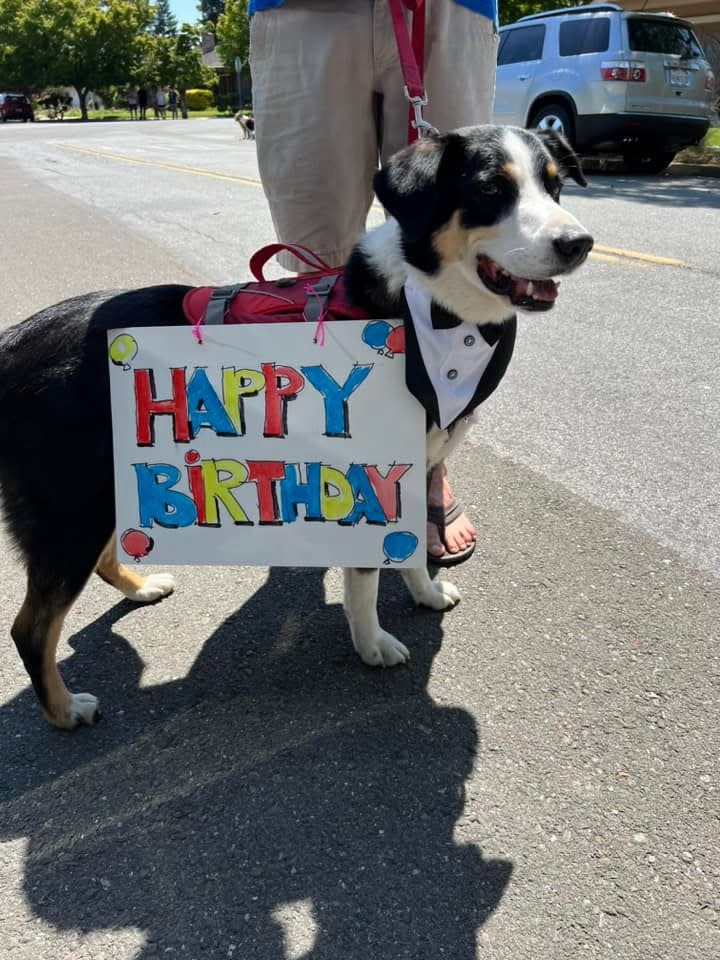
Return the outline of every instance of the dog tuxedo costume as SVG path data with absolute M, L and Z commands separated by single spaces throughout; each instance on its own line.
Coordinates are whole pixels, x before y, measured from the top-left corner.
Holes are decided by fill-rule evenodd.
M 463 321 L 432 300 L 428 293 L 408 279 L 402 293 L 402 316 L 405 324 L 406 386 L 427 411 L 428 424 L 433 423 L 442 429 L 450 428 L 458 419 L 469 416 L 497 387 L 505 373 L 513 353 L 516 334 L 516 318 L 513 314 L 502 324 L 477 325 Z

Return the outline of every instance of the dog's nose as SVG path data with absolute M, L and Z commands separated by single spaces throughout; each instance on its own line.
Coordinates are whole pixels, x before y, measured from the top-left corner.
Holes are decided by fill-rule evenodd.
M 562 265 L 566 267 L 576 266 L 584 260 L 592 248 L 594 243 L 593 237 L 587 233 L 576 231 L 568 231 L 553 239 L 553 245 Z

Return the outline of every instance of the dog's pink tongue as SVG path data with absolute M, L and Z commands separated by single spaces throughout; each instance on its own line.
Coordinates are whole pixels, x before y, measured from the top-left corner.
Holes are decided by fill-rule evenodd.
M 551 279 L 531 281 L 523 278 L 515 278 L 513 283 L 512 296 L 518 299 L 530 296 L 534 299 L 542 301 L 554 302 L 558 295 L 558 285 Z

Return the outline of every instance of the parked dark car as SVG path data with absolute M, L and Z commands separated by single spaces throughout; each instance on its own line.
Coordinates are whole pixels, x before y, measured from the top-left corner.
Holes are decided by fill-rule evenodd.
M 7 92 L 5 93 L 0 93 L 0 119 L 4 123 L 10 120 L 34 121 L 34 114 L 32 106 L 27 96 L 21 93 L 15 93 Z

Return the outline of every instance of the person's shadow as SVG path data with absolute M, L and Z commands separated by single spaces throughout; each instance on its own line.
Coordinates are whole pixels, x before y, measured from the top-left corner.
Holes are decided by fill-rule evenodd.
M 108 645 L 107 630 L 131 608 L 124 601 L 70 641 L 78 653 L 62 666 L 72 685 L 76 669 L 91 690 L 112 676 L 113 704 L 107 721 L 70 737 L 43 729 L 27 694 L 0 709 L 0 762 L 12 775 L 4 778 L 0 839 L 28 836 L 23 893 L 36 916 L 65 932 L 136 930 L 141 959 L 156 955 L 319 960 L 426 958 L 475 959 L 479 928 L 499 902 L 511 875 L 510 862 L 484 859 L 478 846 L 453 838 L 464 804 L 464 787 L 478 753 L 477 727 L 467 711 L 436 705 L 426 690 L 430 667 L 443 637 L 439 615 L 412 611 L 397 578 L 383 578 L 380 615 L 386 628 L 411 641 L 412 665 L 383 672 L 364 667 L 352 650 L 340 605 L 325 606 L 322 571 L 274 569 L 261 589 L 213 633 L 186 679 L 138 689 L 142 663 L 117 634 Z M 19 755 L 14 728 L 25 733 Z

